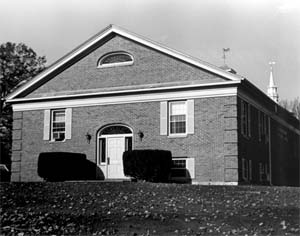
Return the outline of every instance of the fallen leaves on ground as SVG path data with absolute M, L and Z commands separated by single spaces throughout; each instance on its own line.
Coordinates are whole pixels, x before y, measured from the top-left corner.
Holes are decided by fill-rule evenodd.
M 2 183 L 0 191 L 1 202 L 0 213 L 1 234 L 22 236 L 27 235 L 81 235 L 85 234 L 93 235 L 206 235 L 300 235 L 299 217 L 300 189 L 287 187 L 245 186 L 196 186 L 188 185 L 120 182 L 115 183 L 103 182 L 80 182 L 48 183 L 42 182 L 40 183 Z

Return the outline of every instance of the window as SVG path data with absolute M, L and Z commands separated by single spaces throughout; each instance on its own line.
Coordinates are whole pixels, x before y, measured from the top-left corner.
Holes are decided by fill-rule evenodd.
M 251 116 L 250 111 L 251 105 L 246 102 L 242 100 L 241 103 L 241 132 L 245 137 L 249 138 L 251 135 L 251 131 L 250 133 L 251 128 L 250 123 L 250 118 Z
M 260 111 L 258 111 L 258 127 L 259 141 L 263 141 L 268 142 L 269 140 L 269 121 L 267 115 Z
M 186 159 L 181 158 L 179 159 L 177 158 L 172 160 L 171 177 L 174 178 L 183 177 L 181 178 L 186 178 L 187 176 L 186 163 Z
M 106 163 L 106 139 L 104 138 L 100 138 L 99 141 L 99 163 Z
M 107 126 L 105 129 L 101 130 L 100 135 L 106 135 L 123 134 L 131 134 L 132 132 L 128 127 L 121 125 L 110 125 L 112 126 Z
M 186 103 L 185 101 L 181 101 L 179 102 L 170 102 L 169 105 L 169 129 L 170 135 L 179 134 L 186 134 L 186 120 L 187 114 Z
M 244 158 L 242 158 L 242 179 L 245 181 L 251 181 L 252 179 L 252 160 L 248 160 Z
M 132 137 L 125 137 L 125 151 L 131 151 L 132 149 Z
M 181 182 L 182 181 L 187 181 L 195 178 L 195 160 L 194 158 L 182 157 L 175 157 L 172 159 L 171 176 L 172 180 L 177 181 L 177 180 Z
M 249 171 L 249 179 L 251 182 L 252 178 L 252 160 L 249 160 L 248 164 L 249 168 L 248 173 Z
M 98 62 L 98 66 L 99 68 L 110 67 L 121 66 L 132 65 L 133 63 L 133 56 L 128 53 L 124 52 L 111 52 L 101 57 Z
M 43 136 L 43 140 L 54 141 L 62 141 L 66 140 L 71 139 L 72 119 L 72 108 L 67 108 L 65 109 L 44 110 L 44 123 Z
M 248 178 L 249 174 L 248 176 L 249 171 L 248 164 L 248 160 L 247 160 L 243 158 L 242 159 L 242 176 L 243 180 L 247 181 L 248 179 Z
M 189 134 L 194 134 L 194 99 L 190 99 L 183 101 L 160 101 L 160 135 L 167 135 L 170 137 L 181 137 L 185 136 Z
M 52 110 L 51 135 L 51 140 L 56 141 L 61 141 L 65 140 L 65 134 L 66 122 L 65 117 L 65 110 Z
M 268 164 L 266 163 L 261 163 L 260 161 L 259 166 L 259 178 L 260 182 L 264 182 L 269 181 L 269 173 Z

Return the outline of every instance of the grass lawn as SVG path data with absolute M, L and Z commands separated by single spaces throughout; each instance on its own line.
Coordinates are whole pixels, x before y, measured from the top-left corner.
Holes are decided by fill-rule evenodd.
M 1 183 L 0 188 L 1 206 L 0 211 L 1 235 L 26 235 L 30 234 L 43 235 L 81 235 L 85 234 L 92 235 L 296 235 L 300 235 L 299 222 L 300 188 L 282 187 L 248 186 L 196 186 L 188 185 L 118 182 L 114 183 L 108 182 L 81 182 L 43 183 Z

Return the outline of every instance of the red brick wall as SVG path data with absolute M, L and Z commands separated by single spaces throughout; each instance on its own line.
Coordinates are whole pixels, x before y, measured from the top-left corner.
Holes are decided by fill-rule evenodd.
M 238 98 L 238 139 L 239 143 L 238 147 L 239 159 L 239 182 L 259 184 L 267 184 L 265 181 L 260 181 L 259 176 L 259 163 L 266 163 L 269 167 L 271 158 L 271 179 L 268 184 L 279 185 L 286 185 L 299 186 L 299 161 L 300 157 L 299 150 L 299 135 L 279 123 L 272 118 L 270 118 L 270 137 L 268 142 L 262 141 L 259 140 L 258 125 L 258 113 L 259 109 L 254 105 L 250 103 L 251 109 L 251 137 L 245 137 L 241 132 L 241 98 Z M 248 160 L 252 160 L 252 180 L 244 181 L 242 178 L 242 158 Z M 273 116 L 277 116 L 274 113 Z
M 293 132 L 280 124 L 274 120 L 271 121 L 271 143 L 272 165 L 272 185 L 279 185 L 300 186 L 300 178 L 299 174 L 300 166 L 300 151 L 299 153 L 300 142 L 299 135 L 297 135 Z
M 26 97 L 36 97 L 50 95 L 53 93 L 61 92 L 63 94 L 67 91 L 72 91 L 113 87 L 150 84 L 168 82 L 201 80 L 220 81 L 225 81 L 208 72 L 195 67 L 154 50 L 119 36 L 117 36 L 99 47 L 68 68 Z M 97 68 L 97 63 L 100 57 L 105 54 L 114 51 L 125 51 L 134 55 L 134 64 L 130 66 L 126 66 L 107 68 Z
M 228 182 L 237 181 L 237 130 L 236 97 L 218 97 L 214 98 L 207 98 L 195 99 L 195 134 L 182 138 L 172 138 L 160 135 L 160 102 L 155 102 L 85 107 L 73 108 L 72 123 L 72 139 L 55 143 L 43 140 L 43 128 L 44 110 L 22 112 L 22 137 L 20 141 L 21 145 L 20 150 L 14 150 L 13 155 L 16 156 L 20 153 L 21 159 L 20 165 L 14 164 L 16 171 L 21 170 L 13 174 L 13 180 L 30 181 L 37 181 L 41 180 L 37 174 L 37 163 L 39 152 L 63 151 L 85 153 L 88 159 L 95 162 L 96 148 L 96 133 L 102 126 L 113 123 L 123 123 L 133 128 L 134 136 L 134 149 L 141 149 L 147 148 L 156 149 L 165 149 L 170 150 L 175 157 L 179 157 L 186 156 L 195 158 L 195 181 L 200 182 Z M 92 136 L 91 144 L 87 143 L 85 135 L 88 131 Z M 144 138 L 140 140 L 137 134 L 140 129 L 144 134 Z M 18 113 L 14 113 L 15 125 L 18 121 Z M 14 142 L 16 143 L 17 133 L 14 136 Z
M 259 176 L 259 163 L 265 163 L 269 164 L 269 143 L 264 141 L 259 141 L 258 120 L 258 109 L 250 103 L 250 137 L 247 137 L 241 133 L 241 100 L 242 99 L 238 98 L 238 111 L 239 141 L 239 181 L 242 182 L 260 183 Z M 242 178 L 242 158 L 252 161 L 252 180 L 244 181 Z

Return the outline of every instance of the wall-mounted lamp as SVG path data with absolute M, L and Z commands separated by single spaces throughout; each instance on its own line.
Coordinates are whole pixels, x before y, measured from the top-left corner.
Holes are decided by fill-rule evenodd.
M 88 144 L 90 144 L 90 143 L 92 136 L 92 135 L 87 132 L 85 136 Z
M 143 132 L 139 130 L 138 135 L 141 141 L 142 141 L 143 137 L 144 137 L 144 133 Z

